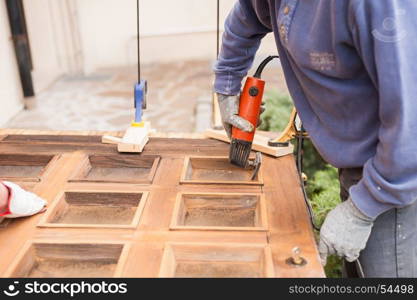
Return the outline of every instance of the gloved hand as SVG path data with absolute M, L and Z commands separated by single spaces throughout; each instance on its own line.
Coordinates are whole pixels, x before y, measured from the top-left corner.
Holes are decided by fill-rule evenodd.
M 15 218 L 29 216 L 45 211 L 46 201 L 34 194 L 26 191 L 21 188 L 17 185 L 13 183 L 5 181 L 3 182 L 0 181 L 0 184 L 3 188 L 6 187 L 8 191 L 8 197 L 4 211 L 0 212 L 0 217 L 9 218 Z
M 238 116 L 239 110 L 239 96 L 229 96 L 217 93 L 218 101 L 223 125 L 226 132 L 230 140 L 231 136 L 232 126 L 246 132 L 251 132 L 254 130 L 254 126 L 248 121 Z
M 322 263 L 325 266 L 328 255 L 336 254 L 350 262 L 354 261 L 359 257 L 360 251 L 364 249 L 369 238 L 374 221 L 375 220 L 363 214 L 354 204 L 350 197 L 348 200 L 340 204 L 328 214 L 320 230 L 320 235 L 319 250 Z

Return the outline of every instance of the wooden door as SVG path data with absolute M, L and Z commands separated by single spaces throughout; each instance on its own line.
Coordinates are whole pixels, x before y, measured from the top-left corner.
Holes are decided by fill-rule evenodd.
M 2 223 L 0 230 L 0 276 L 7 277 L 277 277 L 323 277 L 323 273 L 292 156 L 287 156 L 277 159 L 264 155 L 261 171 L 254 182 L 249 179 L 250 171 L 234 168 L 227 163 L 228 144 L 206 139 L 152 138 L 141 155 L 124 155 L 117 153 L 115 146 L 100 144 L 100 135 L 13 134 L 9 131 L 0 131 L 0 178 L 11 180 L 36 193 L 48 201 L 48 211 L 42 215 Z M 307 264 L 298 267 L 288 262 L 292 249 L 298 246 Z

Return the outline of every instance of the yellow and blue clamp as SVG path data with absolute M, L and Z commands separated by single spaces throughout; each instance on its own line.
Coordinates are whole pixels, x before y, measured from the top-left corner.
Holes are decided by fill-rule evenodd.
M 141 80 L 135 85 L 134 90 L 134 106 L 136 111 L 135 112 L 135 121 L 131 125 L 136 124 L 135 127 L 141 127 L 140 124 L 143 124 L 142 115 L 143 117 L 143 110 L 146 109 L 147 103 L 147 81 L 145 80 Z

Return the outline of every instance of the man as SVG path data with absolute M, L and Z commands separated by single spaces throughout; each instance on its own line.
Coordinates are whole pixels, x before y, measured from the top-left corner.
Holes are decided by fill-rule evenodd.
M 216 78 L 215 85 L 225 129 L 229 132 L 232 125 L 246 131 L 253 131 L 253 125 L 235 115 L 238 111 L 238 96 L 241 86 L 241 82 L 251 65 L 262 38 L 269 32 L 274 33 L 277 46 L 288 87 L 303 124 L 316 147 L 325 159 L 340 170 L 341 194 L 344 201 L 329 213 L 321 229 L 319 251 L 324 265 L 329 254 L 336 254 L 350 262 L 359 258 L 366 277 L 417 277 L 417 158 L 417 141 L 414 135 L 417 130 L 417 39 L 417 0 L 240 0 L 235 5 L 226 21 L 221 54 L 215 67 Z
M 13 183 L 5 181 L 4 182 L 0 181 L 0 218 L 14 218 L 30 216 L 41 212 L 45 211 L 46 202 L 34 194 L 23 190 L 17 185 Z

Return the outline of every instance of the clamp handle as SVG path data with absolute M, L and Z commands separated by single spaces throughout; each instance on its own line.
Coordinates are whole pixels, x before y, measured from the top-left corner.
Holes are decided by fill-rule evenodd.
M 308 136 L 307 132 L 304 131 L 302 125 L 300 126 L 297 125 L 297 120 L 298 114 L 296 108 L 293 108 L 290 118 L 289 122 L 284 130 L 278 138 L 270 140 L 268 143 L 268 146 L 275 147 L 285 147 L 289 146 L 289 142 L 299 134 L 303 135 L 302 136 L 307 138 Z
M 146 80 L 142 80 L 136 84 L 134 88 L 134 106 L 136 110 L 135 113 L 135 122 L 137 123 L 141 123 L 142 121 L 143 110 L 147 108 L 147 82 Z

